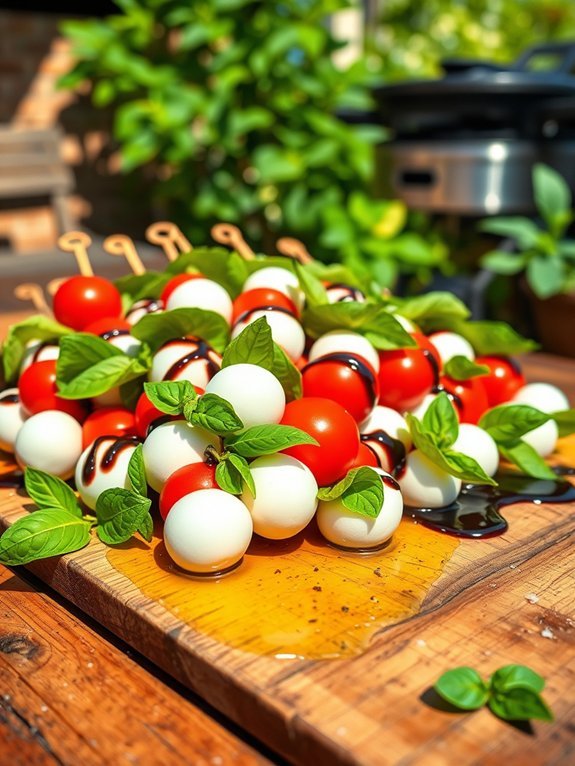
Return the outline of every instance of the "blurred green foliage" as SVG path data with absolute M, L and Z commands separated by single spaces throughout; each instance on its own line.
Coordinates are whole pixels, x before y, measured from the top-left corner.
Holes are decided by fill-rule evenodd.
M 533 44 L 571 38 L 575 38 L 575 2 L 571 0 L 385 0 L 381 16 L 370 45 L 370 59 L 372 66 L 380 67 L 385 79 L 433 77 L 441 74 L 440 59 L 453 57 L 480 58 L 506 63 L 513 60 L 527 47 Z
M 303 238 L 312 253 L 320 258 L 359 262 L 368 276 L 391 286 L 400 270 L 426 279 L 429 269 L 443 259 L 436 247 L 414 231 L 392 245 L 405 227 L 405 215 L 397 216 L 397 205 L 371 199 L 370 188 L 375 172 L 374 145 L 384 137 L 381 129 L 371 125 L 348 125 L 335 115 L 340 108 L 370 108 L 369 86 L 373 76 L 362 59 L 345 69 L 336 69 L 331 57 L 340 45 L 330 34 L 327 15 L 348 6 L 347 0 L 284 0 L 280 3 L 241 0 L 115 0 L 123 13 L 103 19 L 66 21 L 62 30 L 71 39 L 77 63 L 60 84 L 73 88 L 89 80 L 94 105 L 114 110 L 114 135 L 120 147 L 124 170 L 144 167 L 155 178 L 155 189 L 169 216 L 176 220 L 195 242 L 205 242 L 211 224 L 223 220 L 239 224 L 255 247 L 270 250 L 277 235 L 288 233 Z

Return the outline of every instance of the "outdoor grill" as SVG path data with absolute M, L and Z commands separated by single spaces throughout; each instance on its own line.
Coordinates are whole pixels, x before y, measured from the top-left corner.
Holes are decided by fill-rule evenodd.
M 393 193 L 413 208 L 430 212 L 474 216 L 533 212 L 531 170 L 534 163 L 545 162 L 560 171 L 575 190 L 575 42 L 537 46 L 526 51 L 513 65 L 507 66 L 472 60 L 450 60 L 443 63 L 445 75 L 438 80 L 410 81 L 375 88 L 378 122 L 391 129 L 394 138 L 383 147 L 384 166 L 390 166 Z

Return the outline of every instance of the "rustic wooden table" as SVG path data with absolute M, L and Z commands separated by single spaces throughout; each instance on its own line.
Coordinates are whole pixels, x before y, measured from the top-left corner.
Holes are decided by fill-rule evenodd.
M 520 764 L 566 766 L 575 758 L 573 710 L 575 624 L 573 591 L 574 553 L 571 541 L 575 520 L 572 508 L 539 506 L 535 525 L 533 507 L 516 513 L 510 533 L 488 542 L 462 544 L 425 600 L 420 615 L 378 633 L 366 653 L 346 660 L 280 662 L 231 649 L 199 635 L 160 607 L 152 604 L 134 587 L 126 589 L 118 575 L 110 576 L 105 558 L 93 547 L 55 562 L 31 566 L 33 573 L 0 569 L 0 764 L 169 764 L 179 762 L 211 765 L 280 763 L 358 765 Z M 556 714 L 556 723 L 517 727 L 500 722 L 486 711 L 464 716 L 428 707 L 424 693 L 444 669 L 460 664 L 475 664 L 484 675 L 509 661 L 530 664 L 548 679 L 545 695 Z M 575 402 L 575 362 L 537 353 L 524 361 L 529 379 L 557 382 Z M 15 498 L 0 500 L 0 527 L 21 513 Z M 154 660 L 155 665 L 129 649 L 103 625 Z M 188 691 L 156 668 L 158 664 L 197 694 Z M 48 582 L 70 601 L 65 601 L 41 581 Z M 525 596 L 536 593 L 535 603 Z

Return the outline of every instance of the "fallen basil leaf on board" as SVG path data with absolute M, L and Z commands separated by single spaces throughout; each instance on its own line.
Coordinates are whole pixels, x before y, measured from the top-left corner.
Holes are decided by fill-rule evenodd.
M 27 493 L 40 509 L 46 508 L 65 511 L 76 517 L 82 517 L 82 510 L 74 492 L 63 480 L 46 472 L 31 467 L 27 467 L 24 474 L 25 488 Z
M 19 519 L 3 533 L 0 539 L 0 563 L 10 566 L 27 564 L 33 561 L 76 551 L 86 546 L 90 540 L 90 532 L 92 524 L 62 509 L 42 509 Z
M 435 691 L 444 699 L 451 704 L 463 710 L 476 710 L 483 706 L 488 700 L 488 687 L 477 672 L 469 667 L 460 667 L 448 671 L 441 676 L 434 686 Z

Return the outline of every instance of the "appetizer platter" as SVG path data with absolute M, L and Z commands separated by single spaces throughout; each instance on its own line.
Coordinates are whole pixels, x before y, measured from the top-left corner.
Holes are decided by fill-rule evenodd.
M 492 671 L 491 657 L 514 663 L 527 657 L 548 680 L 555 736 L 541 732 L 541 762 L 562 762 L 568 742 L 568 679 L 561 675 L 575 630 L 565 606 L 575 494 L 569 475 L 575 462 L 575 414 L 565 393 L 543 373 L 525 376 L 515 357 L 535 347 L 501 322 L 470 322 L 466 307 L 446 292 L 402 299 L 364 283 L 345 266 L 316 263 L 298 240 L 279 240 L 277 256 L 255 255 L 237 228 L 222 223 L 211 232 L 219 247 L 192 247 L 177 227 L 163 223 L 150 228 L 149 237 L 166 255 L 166 271 L 146 272 L 129 237 L 113 237 L 115 254 L 124 255 L 131 272 L 113 283 L 91 272 L 88 237 L 77 231 L 62 237 L 61 246 L 75 256 L 80 274 L 49 285 L 50 302 L 39 288 L 27 291 L 44 312 L 9 327 L 2 349 L 5 384 L 0 394 L 0 530 L 0 561 L 10 566 L 24 565 L 242 726 L 297 763 L 388 763 L 414 752 L 442 763 L 442 737 L 454 737 L 454 748 L 463 747 L 473 728 L 429 705 L 424 696 L 444 668 L 473 661 Z M 514 757 L 522 746 L 517 731 L 481 717 L 478 759 L 487 743 L 501 757 Z M 394 750 L 387 760 L 380 752 L 384 734 Z

